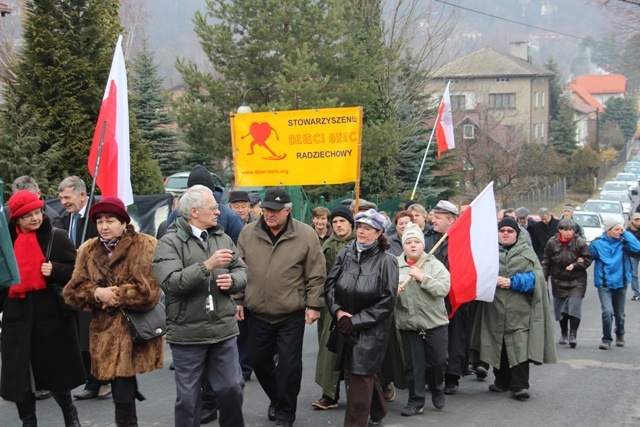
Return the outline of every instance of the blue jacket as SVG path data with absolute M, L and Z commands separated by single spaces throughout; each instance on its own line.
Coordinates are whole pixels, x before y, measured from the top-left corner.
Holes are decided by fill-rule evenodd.
M 619 289 L 628 285 L 631 281 L 631 267 L 629 257 L 631 253 L 636 253 L 640 252 L 640 243 L 631 232 L 625 231 L 619 239 L 609 238 L 605 232 L 590 244 L 589 250 L 594 260 L 594 285 L 598 288 Z

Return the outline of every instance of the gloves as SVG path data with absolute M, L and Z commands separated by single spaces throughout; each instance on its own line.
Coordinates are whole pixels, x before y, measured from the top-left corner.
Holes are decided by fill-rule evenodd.
M 338 327 L 341 333 L 345 335 L 350 335 L 354 333 L 355 331 L 351 318 L 345 315 L 338 320 Z

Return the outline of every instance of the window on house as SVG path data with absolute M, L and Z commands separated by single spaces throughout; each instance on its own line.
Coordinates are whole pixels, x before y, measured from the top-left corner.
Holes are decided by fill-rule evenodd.
M 533 132 L 534 134 L 533 138 L 537 140 L 538 138 L 538 124 L 534 124 Z
M 540 138 L 543 139 L 544 139 L 545 129 L 545 125 L 546 124 L 542 123 L 540 125 Z
M 470 124 L 465 124 L 463 128 L 463 138 L 466 139 L 473 139 L 475 134 L 475 129 L 474 125 Z
M 500 93 L 498 94 L 489 94 L 489 109 L 516 109 L 516 93 Z
M 537 92 L 534 92 L 534 108 L 538 108 L 539 104 L 539 92 L 535 91 Z
M 459 83 L 459 79 L 447 79 L 446 82 L 452 84 L 457 84 Z
M 466 110 L 466 99 L 465 95 L 452 95 L 450 98 L 451 103 L 451 107 L 453 111 L 462 111 Z
M 544 109 L 545 105 L 545 93 L 543 90 L 541 98 L 541 105 Z
M 510 79 L 507 77 L 499 77 L 495 79 L 496 84 L 497 83 L 504 83 L 509 82 Z

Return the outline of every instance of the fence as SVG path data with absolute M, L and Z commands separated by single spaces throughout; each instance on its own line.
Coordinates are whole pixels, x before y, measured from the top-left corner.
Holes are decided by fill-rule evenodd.
M 567 185 L 566 178 L 563 179 L 546 187 L 529 192 L 526 196 L 514 199 L 513 203 L 513 207 L 516 208 L 523 206 L 527 208 L 532 214 L 536 214 L 540 208 L 545 207 L 552 209 L 556 206 L 564 202 L 566 198 L 566 191 Z

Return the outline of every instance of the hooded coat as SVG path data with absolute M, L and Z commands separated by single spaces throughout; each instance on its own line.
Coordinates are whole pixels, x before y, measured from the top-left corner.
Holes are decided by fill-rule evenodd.
M 378 246 L 363 251 L 358 258 L 356 242 L 341 250 L 325 282 L 325 299 L 331 315 L 335 320 L 337 311 L 341 309 L 353 315 L 351 320 L 355 330 L 355 345 L 349 345 L 344 341 L 342 334 L 338 334 L 338 347 L 337 352 L 338 370 L 343 368 L 356 375 L 376 375 L 381 369 L 387 346 L 392 315 L 395 306 L 399 273 L 397 259 Z
M 504 341 L 509 361 L 509 368 L 528 361 L 537 364 L 556 362 L 555 346 L 553 336 L 553 323 L 550 312 L 548 295 L 543 272 L 536 255 L 527 243 L 526 239 L 521 233 L 515 245 L 508 250 L 499 247 L 499 276 L 512 277 L 517 273 L 535 272 L 535 285 L 532 294 L 497 287 L 493 302 L 479 302 L 471 335 L 471 362 L 483 361 L 498 369 L 505 369 L 500 365 L 502 346 Z
M 43 290 L 28 292 L 25 298 L 7 298 L 9 287 L 0 291 L 0 309 L 3 313 L 2 348 L 2 355 L 0 382 L 0 395 L 3 399 L 16 402 L 21 402 L 28 387 L 30 365 L 37 390 L 70 390 L 85 383 L 85 375 L 78 343 L 77 327 L 74 316 L 65 316 L 61 311 L 59 297 L 54 294 L 70 279 L 76 257 L 75 247 L 63 229 L 57 229 L 53 237 L 50 259 L 53 266 L 52 274 L 46 278 L 47 288 Z M 41 227 L 35 231 L 39 247 L 33 250 L 40 250 L 44 256 L 52 234 L 52 229 L 49 219 L 44 215 Z M 16 240 L 15 225 L 11 221 L 10 230 L 12 241 Z
M 595 262 L 593 271 L 595 288 L 600 288 L 605 287 L 609 289 L 619 289 L 627 286 L 631 281 L 631 274 L 630 255 L 640 253 L 640 243 L 630 231 L 624 231 L 619 239 L 608 237 L 606 231 L 598 238 L 591 242 L 589 250 Z
M 99 238 L 90 239 L 79 248 L 77 262 L 71 279 L 65 287 L 63 294 L 66 302 L 79 309 L 93 312 L 89 333 L 92 375 L 99 380 L 111 380 L 118 377 L 128 377 L 163 368 L 163 338 L 160 337 L 134 344 L 122 308 L 137 311 L 147 311 L 160 301 L 161 290 L 153 274 L 151 262 L 157 240 L 151 236 L 135 232 L 133 226 L 129 224 L 110 258 Z M 103 309 L 95 300 L 94 293 L 98 286 L 118 286 L 116 310 L 112 314 Z

